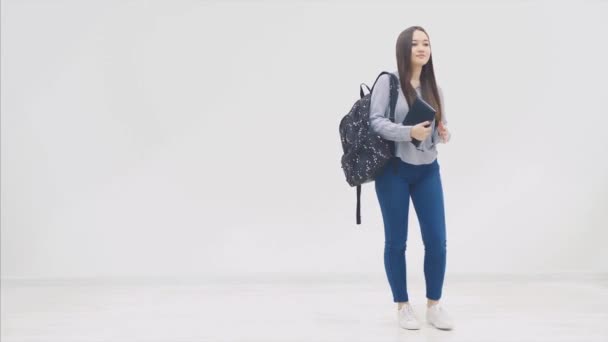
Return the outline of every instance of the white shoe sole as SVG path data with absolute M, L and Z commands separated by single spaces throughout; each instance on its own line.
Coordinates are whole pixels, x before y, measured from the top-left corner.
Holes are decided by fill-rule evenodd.
M 419 326 L 404 326 L 400 324 L 400 327 L 404 329 L 411 330 L 418 330 L 422 328 Z
M 452 330 L 453 328 L 453 326 L 447 327 L 441 327 L 434 324 L 428 321 L 427 320 L 427 324 L 438 329 L 443 330 Z

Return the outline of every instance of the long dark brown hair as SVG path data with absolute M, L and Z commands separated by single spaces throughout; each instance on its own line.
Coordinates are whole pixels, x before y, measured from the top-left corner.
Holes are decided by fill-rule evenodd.
M 421 26 L 411 26 L 400 33 L 396 43 L 396 56 L 401 87 L 403 93 L 410 108 L 417 94 L 410 82 L 412 76 L 411 63 L 412 40 L 414 31 L 418 30 L 424 32 L 428 38 L 428 34 Z M 426 102 L 436 109 L 436 125 L 440 123 L 442 118 L 442 110 L 433 66 L 432 51 L 428 61 L 422 68 L 420 76 L 421 93 Z M 429 47 L 430 45 L 430 38 L 429 36 Z

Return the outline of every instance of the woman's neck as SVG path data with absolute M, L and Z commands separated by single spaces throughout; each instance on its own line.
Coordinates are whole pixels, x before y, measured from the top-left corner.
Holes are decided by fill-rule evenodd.
M 420 77 L 422 68 L 420 67 L 413 67 L 412 69 L 412 73 L 410 81 L 413 85 L 420 85 Z

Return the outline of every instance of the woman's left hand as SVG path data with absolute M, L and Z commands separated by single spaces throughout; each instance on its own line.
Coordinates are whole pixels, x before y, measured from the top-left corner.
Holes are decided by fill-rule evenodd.
M 447 143 L 450 139 L 451 135 L 449 131 L 446 126 L 443 125 L 443 123 L 440 123 L 438 127 L 439 129 L 439 135 L 442 143 Z

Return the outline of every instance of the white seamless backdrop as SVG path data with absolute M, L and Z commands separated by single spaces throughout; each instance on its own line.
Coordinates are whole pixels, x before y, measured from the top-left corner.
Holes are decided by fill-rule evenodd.
M 357 99 L 359 82 L 370 84 L 381 70 L 395 70 L 395 42 L 398 34 L 410 25 L 421 25 L 429 31 L 438 83 L 443 87 L 452 141 L 438 147 L 445 196 L 448 236 L 447 275 L 471 273 L 519 273 L 608 272 L 608 158 L 605 128 L 608 123 L 608 106 L 606 102 L 608 3 L 604 1 L 364 1 L 32 1 L 7 0 L 1 7 L 1 278 L 124 276 L 197 276 L 213 274 L 383 273 L 383 223 L 372 183 L 363 187 L 362 226 L 355 226 L 355 191 L 346 184 L 340 165 L 338 122 Z M 411 206 L 408 245 L 408 276 L 422 276 L 423 247 L 416 215 Z

